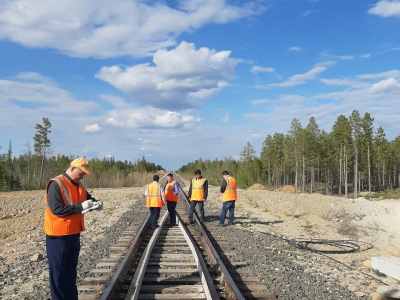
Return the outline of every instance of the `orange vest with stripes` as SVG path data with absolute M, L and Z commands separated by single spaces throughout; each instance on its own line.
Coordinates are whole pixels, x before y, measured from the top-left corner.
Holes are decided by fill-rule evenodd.
M 203 179 L 195 180 L 197 179 L 192 179 L 192 186 L 191 197 L 191 201 L 203 201 L 204 197 L 204 188 L 203 186 L 206 180 L 205 178 L 201 178 Z
M 168 182 L 165 188 L 165 200 L 168 201 L 177 202 L 178 200 L 179 195 L 176 195 L 175 197 L 175 190 L 174 186 L 176 182 L 174 179 L 172 182 Z
M 236 180 L 232 177 L 228 176 L 227 175 L 225 179 L 227 184 L 226 187 L 225 191 L 224 191 L 222 200 L 223 202 L 230 201 L 236 201 L 237 199 L 237 184 Z
M 147 201 L 147 207 L 161 207 L 163 206 L 163 202 L 161 194 L 161 185 L 158 183 L 154 182 L 152 183 L 147 185 L 146 189 Z
M 70 205 L 74 203 L 81 203 L 86 200 L 87 194 L 85 187 L 80 183 L 76 186 L 67 178 L 63 175 L 59 175 L 48 182 L 46 189 L 46 196 L 45 200 L 46 202 L 45 221 L 44 228 L 45 234 L 52 236 L 61 236 L 77 234 L 85 230 L 84 223 L 84 217 L 82 213 L 78 213 L 66 216 L 57 216 L 53 214 L 48 206 L 48 202 L 47 193 L 49 187 L 52 181 L 55 181 L 59 185 L 63 199 L 65 205 Z

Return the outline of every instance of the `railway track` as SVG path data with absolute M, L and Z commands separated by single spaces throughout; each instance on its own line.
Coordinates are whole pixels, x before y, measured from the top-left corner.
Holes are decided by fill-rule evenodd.
M 110 257 L 102 259 L 88 277 L 84 279 L 78 289 L 80 293 L 78 298 L 82 300 L 103 299 L 236 299 L 240 300 L 249 299 L 276 299 L 252 272 L 245 268 L 246 262 L 234 262 L 235 253 L 222 251 L 223 237 L 211 233 L 195 214 L 194 219 L 194 225 L 187 224 L 188 202 L 186 195 L 182 188 L 184 183 L 180 182 L 181 190 L 177 206 L 177 226 L 168 226 L 169 215 L 167 211 L 159 220 L 159 227 L 154 229 L 149 228 L 149 215 L 141 226 L 128 227 L 115 245 L 110 248 L 111 252 Z

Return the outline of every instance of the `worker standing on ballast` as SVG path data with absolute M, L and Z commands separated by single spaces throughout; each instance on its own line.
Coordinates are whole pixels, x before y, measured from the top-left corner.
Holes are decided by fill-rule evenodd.
M 159 227 L 159 225 L 157 224 L 160 214 L 161 207 L 165 204 L 165 200 L 164 191 L 162 187 L 158 182 L 159 180 L 159 176 L 154 174 L 153 178 L 153 182 L 147 185 L 146 187 L 145 194 L 146 198 L 147 206 L 150 210 L 150 225 L 152 229 Z
M 82 183 L 80 182 L 86 174 L 91 175 L 88 161 L 83 158 L 78 158 L 72 161 L 67 171 L 49 181 L 46 188 L 46 207 L 44 225 L 44 229 L 46 236 L 46 246 L 49 269 L 49 277 L 52 300 L 78 300 L 78 293 L 76 284 L 78 259 L 80 250 L 80 232 L 85 230 L 83 210 L 98 206 L 98 209 L 102 209 L 102 202 L 95 199 L 88 193 Z
M 220 191 L 223 193 L 222 200 L 223 201 L 222 206 L 222 211 L 220 217 L 218 226 L 223 227 L 227 211 L 229 210 L 228 226 L 233 224 L 235 205 L 237 198 L 237 183 L 235 179 L 229 175 L 229 171 L 223 171 L 222 174 L 224 180 L 222 182 Z
M 193 224 L 193 213 L 195 208 L 197 204 L 199 205 L 200 215 L 200 221 L 203 222 L 205 221 L 204 204 L 207 198 L 208 194 L 208 183 L 207 179 L 203 178 L 200 170 L 195 170 L 195 178 L 192 179 L 189 189 L 188 194 L 188 198 L 190 202 L 190 207 L 188 219 L 189 224 Z
M 175 226 L 176 224 L 176 211 L 175 211 L 179 195 L 179 186 L 177 182 L 173 179 L 173 175 L 174 174 L 171 173 L 167 174 L 167 182 L 165 188 L 165 198 L 167 205 L 168 213 L 169 211 L 170 221 L 169 226 Z

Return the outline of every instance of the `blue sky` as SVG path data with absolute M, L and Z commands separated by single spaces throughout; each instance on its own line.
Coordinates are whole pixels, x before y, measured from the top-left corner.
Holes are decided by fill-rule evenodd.
M 277 132 L 287 133 L 292 119 L 297 118 L 304 128 L 313 115 L 320 128 L 329 132 L 340 113 L 349 116 L 355 108 L 363 115 L 368 111 L 374 119 L 374 128 L 383 127 L 390 141 L 400 134 L 400 0 L 255 0 L 251 1 L 193 0 L 180 1 L 82 0 L 0 0 L 0 139 L 1 153 L 6 153 L 11 140 L 14 156 L 27 152 L 29 142 L 32 150 L 35 125 L 47 116 L 51 123 L 52 152 L 89 158 L 114 156 L 117 160 L 133 160 L 143 157 L 172 171 L 198 158 L 211 159 L 229 157 L 237 159 L 245 143 L 250 141 L 259 156 L 264 138 Z

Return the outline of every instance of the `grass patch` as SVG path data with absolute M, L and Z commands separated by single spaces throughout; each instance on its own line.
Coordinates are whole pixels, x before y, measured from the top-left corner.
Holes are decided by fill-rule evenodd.
M 311 223 L 307 220 L 306 219 L 306 224 L 305 225 L 301 225 L 301 227 L 306 228 L 312 228 L 312 227 Z
M 287 217 L 293 216 L 291 215 L 293 214 L 286 211 L 282 213 Z
M 266 209 L 262 210 L 262 212 L 268 212 L 269 211 L 268 208 L 264 208 Z
M 248 201 L 249 205 L 250 205 L 255 208 L 258 208 L 259 206 L 257 202 L 253 201 L 253 199 L 249 199 L 249 203 Z

